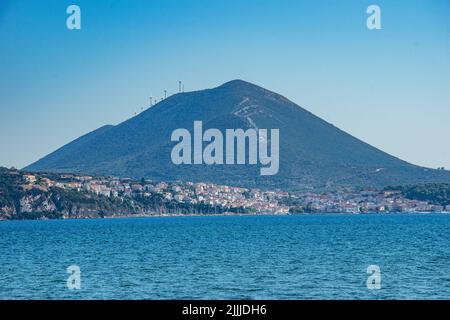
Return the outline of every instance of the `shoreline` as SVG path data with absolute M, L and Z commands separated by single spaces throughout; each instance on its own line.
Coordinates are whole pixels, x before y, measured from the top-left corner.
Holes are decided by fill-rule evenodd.
M 48 218 L 46 217 L 34 219 L 6 219 L 0 218 L 0 222 L 5 221 L 35 221 L 58 220 L 80 220 L 103 219 L 118 219 L 141 218 L 160 218 L 193 217 L 233 217 L 278 216 L 312 216 L 316 215 L 327 216 L 341 216 L 374 215 L 378 216 L 395 215 L 445 215 L 450 214 L 447 210 L 442 212 L 392 212 L 380 213 L 374 212 L 360 213 L 344 212 L 346 213 L 338 212 L 306 213 L 283 213 L 279 214 L 275 213 L 258 213 L 254 214 L 236 213 L 210 214 L 138 214 L 116 215 L 100 217 L 78 217 Z

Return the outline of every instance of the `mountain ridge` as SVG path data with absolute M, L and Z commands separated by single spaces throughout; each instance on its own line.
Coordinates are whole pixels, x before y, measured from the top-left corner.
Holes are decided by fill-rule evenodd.
M 419 167 L 384 152 L 334 126 L 283 96 L 248 82 L 237 79 L 225 83 L 215 88 L 175 94 L 116 126 L 107 125 L 78 138 L 25 168 L 31 171 L 49 171 L 121 176 L 167 180 L 201 181 L 251 187 L 295 189 L 331 189 L 339 187 L 381 187 L 387 185 L 412 184 L 430 182 L 450 182 L 450 172 Z M 260 177 L 256 166 L 244 165 L 178 165 L 171 164 L 170 153 L 175 143 L 170 141 L 170 135 L 177 127 L 191 130 L 195 120 L 203 121 L 204 131 L 208 128 L 217 128 L 222 131 L 229 129 L 280 128 L 280 173 L 272 177 Z

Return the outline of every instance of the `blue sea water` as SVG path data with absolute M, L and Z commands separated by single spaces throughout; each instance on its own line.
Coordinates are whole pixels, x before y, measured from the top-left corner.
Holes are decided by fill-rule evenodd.
M 0 299 L 450 299 L 450 215 L 407 215 L 327 215 L 269 216 L 178 217 L 35 221 L 0 221 Z M 368 265 L 379 265 L 381 272 L 381 290 L 369 290 L 366 286 Z M 71 265 L 78 265 L 81 271 L 81 290 L 67 289 L 67 268 Z

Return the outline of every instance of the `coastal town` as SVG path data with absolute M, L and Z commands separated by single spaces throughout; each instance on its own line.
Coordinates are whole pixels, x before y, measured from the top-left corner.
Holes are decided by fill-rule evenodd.
M 391 190 L 387 189 L 379 190 L 362 190 L 342 189 L 337 191 L 319 192 L 289 192 L 278 190 L 271 191 L 213 184 L 207 183 L 154 181 L 145 179 L 135 180 L 128 178 L 104 177 L 95 177 L 86 175 L 64 174 L 46 174 L 24 173 L 17 171 L 22 177 L 20 188 L 26 191 L 35 190 L 46 192 L 54 188 L 84 193 L 90 193 L 109 198 L 120 199 L 143 199 L 157 196 L 167 202 L 194 205 L 207 205 L 211 208 L 221 208 L 220 213 L 234 212 L 254 214 L 285 214 L 308 213 L 382 213 L 405 212 L 415 213 L 428 212 L 450 212 L 450 205 L 442 205 L 405 197 L 400 190 Z

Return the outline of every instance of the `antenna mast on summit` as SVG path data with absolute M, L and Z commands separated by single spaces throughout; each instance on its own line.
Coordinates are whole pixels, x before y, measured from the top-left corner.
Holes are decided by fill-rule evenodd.
M 168 98 L 167 97 L 167 90 L 164 90 L 164 99 Z
M 182 91 L 182 83 L 183 82 L 179 81 L 179 93 L 183 92 Z
M 153 106 L 152 96 L 151 98 L 150 96 L 150 107 Z

